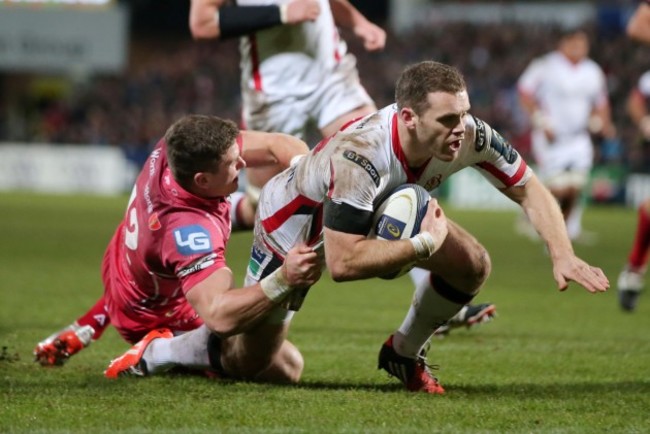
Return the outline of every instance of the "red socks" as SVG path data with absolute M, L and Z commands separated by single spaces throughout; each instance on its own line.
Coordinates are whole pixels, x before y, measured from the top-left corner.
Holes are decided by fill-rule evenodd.
M 76 321 L 80 326 L 88 325 L 92 326 L 95 332 L 92 339 L 95 340 L 99 339 L 110 323 L 110 319 L 106 310 L 104 297 L 102 296 L 91 309 L 90 309 L 81 317 Z
M 648 250 L 650 246 L 650 217 L 647 213 L 643 205 L 638 209 L 638 221 L 632 249 L 628 258 L 628 265 L 632 267 L 634 271 L 639 271 L 646 267 L 648 260 Z

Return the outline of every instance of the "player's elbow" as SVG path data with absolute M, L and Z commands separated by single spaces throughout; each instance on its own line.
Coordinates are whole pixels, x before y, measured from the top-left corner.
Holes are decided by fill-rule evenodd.
M 226 313 L 222 306 L 215 304 L 209 310 L 206 315 L 202 316 L 205 325 L 214 333 L 224 338 L 238 334 L 242 332 L 242 325 L 236 315 L 230 315 Z
M 224 318 L 210 318 L 208 319 L 203 319 L 206 326 L 210 331 L 223 338 L 226 338 L 243 332 L 237 323 Z
M 345 261 L 339 260 L 332 260 L 328 261 L 327 265 L 331 278 L 336 282 L 342 282 L 354 280 L 358 278 L 357 274 Z

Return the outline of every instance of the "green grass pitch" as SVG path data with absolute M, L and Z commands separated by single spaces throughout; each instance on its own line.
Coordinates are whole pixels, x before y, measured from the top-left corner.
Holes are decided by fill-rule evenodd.
M 63 197 L 2 193 L 0 199 L 0 348 L 0 433 L 28 432 L 223 433 L 504 433 L 641 433 L 650 431 L 650 295 L 643 295 L 638 311 L 629 315 L 618 310 L 614 284 L 631 244 L 636 218 L 633 210 L 613 207 L 588 208 L 584 227 L 599 234 L 597 245 L 575 247 L 581 257 L 603 268 L 612 282 L 612 291 L 594 296 L 573 284 L 565 294 L 556 290 L 549 261 L 540 244 L 513 234 L 514 213 L 463 211 L 446 208 L 447 215 L 475 234 L 491 253 L 494 271 L 477 300 L 497 303 L 499 316 L 494 322 L 468 330 L 456 330 L 446 339 L 433 341 L 428 360 L 441 366 L 437 374 L 447 391 L 445 397 L 406 393 L 397 382 L 375 368 L 380 343 L 401 323 L 413 292 L 407 276 L 394 281 L 371 280 L 334 285 L 327 275 L 314 287 L 293 324 L 290 339 L 302 350 L 306 363 L 302 384 L 296 387 L 223 382 L 195 377 L 163 377 L 109 381 L 101 376 L 109 361 L 129 348 L 112 329 L 62 368 L 44 369 L 32 362 L 33 344 L 78 317 L 101 293 L 99 269 L 103 251 L 125 207 L 127 198 Z M 229 263 L 241 282 L 250 245 L 251 233 L 234 234 L 229 245 Z

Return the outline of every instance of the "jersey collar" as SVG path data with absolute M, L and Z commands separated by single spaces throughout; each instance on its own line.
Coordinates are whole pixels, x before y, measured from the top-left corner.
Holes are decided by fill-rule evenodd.
M 398 132 L 398 122 L 397 113 L 394 113 L 392 119 L 392 138 L 391 142 L 394 155 L 396 156 L 402 167 L 407 177 L 407 182 L 412 183 L 416 183 L 421 176 L 428 164 L 429 160 L 419 168 L 413 169 L 409 166 L 401 144 Z

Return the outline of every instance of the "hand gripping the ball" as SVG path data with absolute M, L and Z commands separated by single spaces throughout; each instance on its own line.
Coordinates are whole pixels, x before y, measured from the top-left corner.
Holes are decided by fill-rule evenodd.
M 448 229 L 447 220 L 444 212 L 435 198 L 431 198 L 428 203 L 427 207 L 427 211 L 422 221 L 421 226 L 420 233 L 411 239 L 415 248 L 418 259 L 422 260 L 427 259 L 433 255 L 441 246 L 448 234 Z

